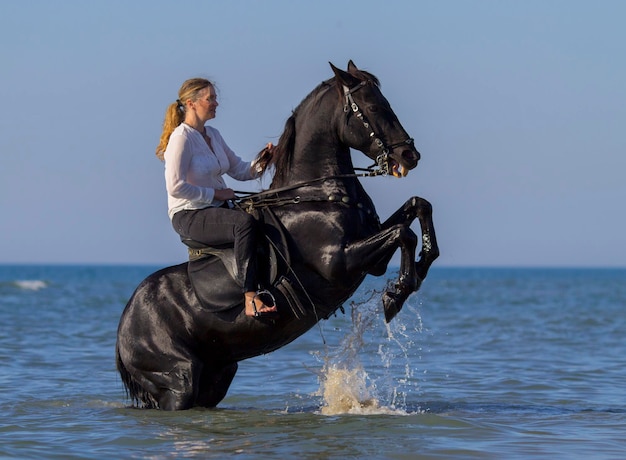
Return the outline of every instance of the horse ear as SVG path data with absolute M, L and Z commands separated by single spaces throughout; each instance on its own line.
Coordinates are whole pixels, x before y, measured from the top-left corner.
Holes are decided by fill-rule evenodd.
M 358 71 L 359 70 L 352 60 L 349 60 L 347 69 L 349 73 L 355 75 Z
M 347 87 L 351 88 L 357 85 L 361 81 L 349 73 L 338 68 L 329 62 L 330 65 L 334 73 L 337 80 L 342 84 Z

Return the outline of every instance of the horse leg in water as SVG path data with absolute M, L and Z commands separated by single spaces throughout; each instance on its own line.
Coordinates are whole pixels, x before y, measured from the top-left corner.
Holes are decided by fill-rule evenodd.
M 148 408 L 159 408 L 163 410 L 183 410 L 198 406 L 211 408 L 216 406 L 225 397 L 238 368 L 238 363 L 214 364 L 204 363 L 198 359 L 178 354 L 161 354 L 159 362 L 164 365 L 161 369 L 157 370 L 157 363 L 140 360 L 123 363 L 118 354 L 118 367 L 123 379 L 131 389 L 132 396 L 143 402 Z M 166 366 L 168 362 L 172 364 Z M 137 383 L 128 383 L 133 381 Z
M 235 362 L 220 368 L 205 366 L 201 376 L 195 403 L 198 406 L 211 408 L 216 406 L 226 395 L 238 368 L 238 364 Z
M 226 395 L 238 367 L 237 363 L 232 363 L 221 368 L 204 366 L 199 362 L 191 362 L 180 361 L 169 372 L 150 375 L 144 375 L 153 382 L 156 390 L 153 395 L 159 408 L 163 410 L 183 410 L 198 406 L 210 408 L 215 407 Z
M 418 197 L 412 197 L 404 205 L 382 224 L 382 231 L 364 240 L 357 242 L 349 248 L 348 259 L 363 265 L 371 265 L 369 273 L 380 276 L 385 273 L 387 265 L 398 246 L 401 250 L 400 276 L 392 291 L 387 291 L 383 297 L 386 322 L 391 321 L 400 310 L 410 294 L 418 290 L 430 267 L 439 254 L 432 218 L 432 205 L 427 201 Z M 419 218 L 422 234 L 422 248 L 419 261 L 415 261 L 417 237 L 410 227 L 415 218 Z

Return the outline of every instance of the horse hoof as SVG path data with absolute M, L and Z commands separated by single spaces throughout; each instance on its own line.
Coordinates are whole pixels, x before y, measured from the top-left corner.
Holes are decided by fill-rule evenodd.
M 402 309 L 402 304 L 398 302 L 398 297 L 393 293 L 388 291 L 383 294 L 383 302 L 385 318 L 386 323 L 389 323 L 398 313 Z

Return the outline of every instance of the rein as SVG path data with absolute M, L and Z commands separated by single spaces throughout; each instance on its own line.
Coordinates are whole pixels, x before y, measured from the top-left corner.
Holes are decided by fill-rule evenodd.
M 278 206 L 288 204 L 297 204 L 304 201 L 339 201 L 345 204 L 349 203 L 346 196 L 342 198 L 335 195 L 331 195 L 325 198 L 308 199 L 304 200 L 299 196 L 282 198 L 277 195 L 282 192 L 296 190 L 311 185 L 329 180 L 351 178 L 366 177 L 387 176 L 386 172 L 380 169 L 376 170 L 371 167 L 369 168 L 354 168 L 355 170 L 366 171 L 362 173 L 342 174 L 323 177 L 301 182 L 276 189 L 272 189 L 258 192 L 234 191 L 238 195 L 247 195 L 234 201 L 235 206 L 239 207 L 249 212 L 258 207 L 273 206 Z

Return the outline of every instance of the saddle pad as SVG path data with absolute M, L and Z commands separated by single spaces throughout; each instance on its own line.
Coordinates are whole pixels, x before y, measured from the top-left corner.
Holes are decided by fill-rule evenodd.
M 243 289 L 235 280 L 229 271 L 224 268 L 224 264 L 221 259 L 215 256 L 211 256 L 188 262 L 188 273 L 190 281 L 198 299 L 205 309 L 212 311 L 224 311 L 235 307 L 243 303 Z

